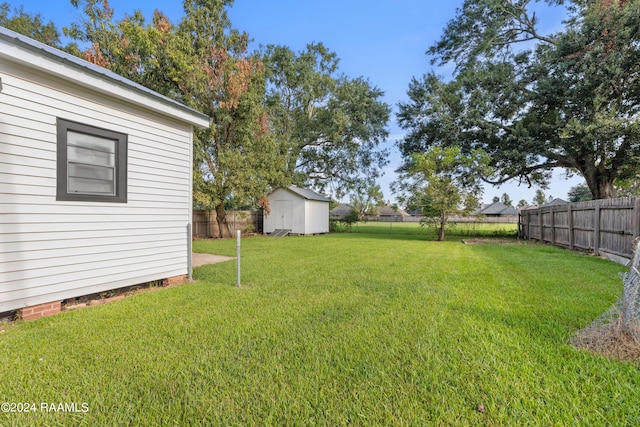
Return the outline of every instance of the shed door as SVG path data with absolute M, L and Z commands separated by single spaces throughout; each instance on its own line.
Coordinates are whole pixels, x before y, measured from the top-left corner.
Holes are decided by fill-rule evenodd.
M 276 228 L 283 229 L 292 230 L 292 226 L 293 222 L 292 220 L 293 212 L 293 202 L 288 200 L 278 200 L 275 202 L 276 212 Z

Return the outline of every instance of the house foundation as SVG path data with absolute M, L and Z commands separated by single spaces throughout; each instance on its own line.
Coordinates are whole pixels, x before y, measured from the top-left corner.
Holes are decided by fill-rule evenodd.
M 18 317 L 22 320 L 34 320 L 43 317 L 58 313 L 62 310 L 62 300 L 41 304 L 22 308 L 18 310 Z
M 16 315 L 15 317 L 22 320 L 35 320 L 47 316 L 58 313 L 64 310 L 103 304 L 123 299 L 132 293 L 132 288 L 138 288 L 138 286 L 120 288 L 121 293 L 107 298 L 99 298 L 98 294 L 81 297 L 73 298 L 73 300 L 80 300 L 84 299 L 88 301 L 80 303 L 70 303 L 70 300 L 61 300 L 22 308 L 15 311 Z M 188 275 L 179 275 L 160 280 L 160 286 L 164 287 L 181 285 L 188 282 Z

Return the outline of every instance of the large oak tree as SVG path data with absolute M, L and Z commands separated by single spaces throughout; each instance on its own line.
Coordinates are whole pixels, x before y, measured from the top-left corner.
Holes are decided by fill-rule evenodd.
M 491 156 L 495 174 L 484 178 L 496 185 L 514 179 L 531 184 L 546 184 L 553 168 L 561 167 L 584 178 L 594 198 L 616 197 L 616 182 L 630 179 L 635 175 L 640 154 L 640 130 L 637 119 L 640 106 L 640 0 L 611 0 L 577 1 L 548 0 L 543 3 L 568 6 L 570 16 L 561 32 L 554 34 L 541 34 L 530 0 L 466 0 L 456 17 L 448 24 L 441 39 L 429 49 L 435 63 L 456 65 L 454 79 L 446 82 L 432 73 L 412 81 L 409 90 L 410 101 L 400 105 L 399 122 L 409 133 L 399 146 L 407 160 L 415 152 L 423 152 L 435 144 L 458 145 L 464 150 L 482 149 Z

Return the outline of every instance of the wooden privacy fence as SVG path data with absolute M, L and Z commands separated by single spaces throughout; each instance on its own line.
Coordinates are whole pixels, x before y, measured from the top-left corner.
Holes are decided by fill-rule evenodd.
M 536 209 L 528 209 L 519 213 L 518 234 L 521 238 L 546 242 L 573 250 L 593 251 L 596 256 L 604 252 L 628 258 L 632 257 L 631 241 L 640 234 L 640 198 L 633 198 L 607 199 L 543 207 Z
M 501 224 L 510 223 L 514 224 L 518 223 L 518 215 L 482 216 L 471 215 L 467 216 L 451 216 L 448 218 L 448 222 L 457 223 L 484 223 Z M 420 222 L 426 217 L 422 216 L 378 216 L 366 215 L 363 219 L 364 222 L 400 222 L 415 223 Z M 331 216 L 330 219 L 340 219 L 340 217 L 335 216 Z
M 243 234 L 258 233 L 262 233 L 262 211 L 227 211 L 226 216 L 230 231 L 235 235 L 235 230 L 240 230 Z M 204 238 L 215 237 L 219 235 L 215 210 L 194 210 L 192 222 L 192 234 L 194 238 Z

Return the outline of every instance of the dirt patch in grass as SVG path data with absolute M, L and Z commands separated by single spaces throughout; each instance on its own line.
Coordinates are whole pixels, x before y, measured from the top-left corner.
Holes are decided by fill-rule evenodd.
M 492 244 L 515 245 L 521 245 L 528 243 L 520 240 L 508 239 L 510 240 L 502 239 L 464 239 L 461 243 L 468 244 Z
M 577 348 L 587 350 L 593 353 L 623 361 L 633 362 L 640 367 L 640 340 L 637 339 L 639 333 L 629 333 L 623 326 L 619 318 L 614 318 L 610 322 L 602 324 L 595 323 L 580 331 L 571 339 L 571 343 Z

